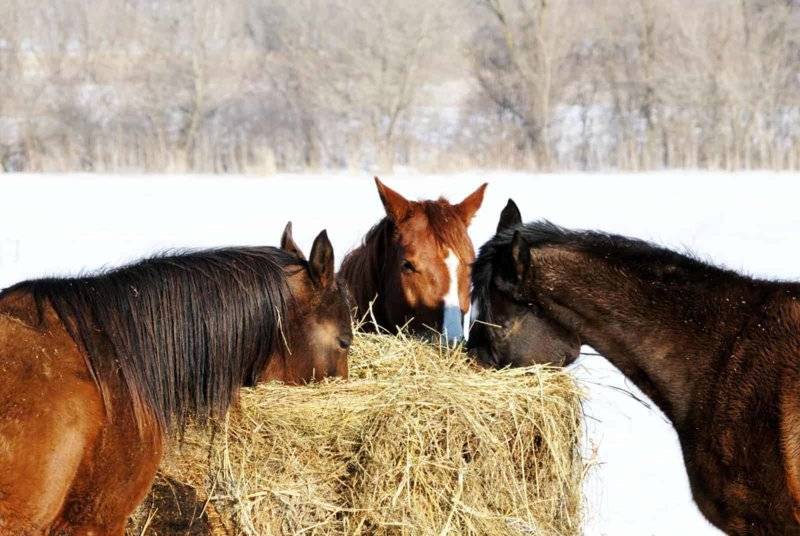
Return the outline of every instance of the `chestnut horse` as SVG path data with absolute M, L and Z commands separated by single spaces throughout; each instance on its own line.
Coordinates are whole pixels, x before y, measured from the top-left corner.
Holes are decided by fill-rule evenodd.
M 486 183 L 455 206 L 444 199 L 420 201 L 410 201 L 386 186 L 376 176 L 375 180 L 386 214 L 366 235 L 361 245 L 346 255 L 338 275 L 347 285 L 355 301 L 357 318 L 365 317 L 372 303 L 372 316 L 377 326 L 367 323 L 365 329 L 380 328 L 391 331 L 406 326 L 413 333 L 430 335 L 432 331 L 445 335 L 449 341 L 463 339 L 463 319 L 470 306 L 469 287 L 470 266 L 476 254 L 466 229 L 482 203 Z
M 309 261 L 270 247 L 226 248 L 153 258 L 102 274 L 88 277 L 34 280 L 20 283 L 0 293 L 0 367 L 3 373 L 0 404 L 0 535 L 123 535 L 127 519 L 146 494 L 154 478 L 166 435 L 181 430 L 188 420 L 222 416 L 237 397 L 239 389 L 271 376 L 297 383 L 329 375 L 346 375 L 351 331 L 348 304 L 334 277 L 333 250 L 325 232 L 316 237 Z
M 502 339 L 526 339 L 525 317 L 544 318 L 560 327 L 559 344 L 570 346 L 580 342 L 593 346 L 657 404 L 673 424 L 678 434 L 695 503 L 712 524 L 732 535 L 800 535 L 800 284 L 754 279 L 639 240 L 597 232 L 565 230 L 546 221 L 507 227 L 481 248 L 472 272 L 479 317 L 495 325 L 475 350 L 493 366 L 526 365 L 531 356 L 515 353 L 519 345 L 502 343 Z M 497 302 L 513 304 L 514 309 L 494 310 Z M 499 354 L 499 348 L 512 352 L 506 355 Z

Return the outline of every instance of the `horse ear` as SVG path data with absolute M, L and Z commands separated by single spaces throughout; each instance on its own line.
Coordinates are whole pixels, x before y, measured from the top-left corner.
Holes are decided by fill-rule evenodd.
M 293 255 L 302 260 L 306 260 L 305 256 L 300 248 L 293 239 L 292 228 L 292 223 L 290 220 L 286 226 L 281 237 L 280 248 L 284 251 Z
M 519 209 L 513 200 L 509 199 L 506 206 L 502 210 L 497 228 L 498 233 L 502 231 L 516 226 L 522 223 L 522 218 Z
M 400 194 L 391 189 L 382 183 L 378 177 L 374 177 L 380 198 L 388 216 L 397 223 L 403 220 L 410 210 L 411 206 L 410 202 Z
M 326 288 L 330 286 L 334 279 L 334 251 L 325 229 L 314 239 L 308 263 L 310 276 L 315 285 L 320 288 Z
M 473 217 L 482 204 L 485 190 L 488 184 L 489 183 L 484 183 L 457 205 L 455 207 L 465 225 L 469 225 Z
M 514 233 L 511 245 L 511 255 L 518 281 L 522 279 L 525 272 L 529 267 L 531 262 L 531 257 L 530 246 L 524 238 L 519 230 Z

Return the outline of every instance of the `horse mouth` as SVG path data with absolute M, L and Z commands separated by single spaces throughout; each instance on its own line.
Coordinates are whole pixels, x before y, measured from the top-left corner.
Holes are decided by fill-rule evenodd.
M 446 332 L 439 335 L 439 340 L 440 344 L 449 346 L 451 347 L 461 343 L 465 342 L 466 339 L 462 335 L 454 336 L 456 337 L 451 337 L 448 332 Z

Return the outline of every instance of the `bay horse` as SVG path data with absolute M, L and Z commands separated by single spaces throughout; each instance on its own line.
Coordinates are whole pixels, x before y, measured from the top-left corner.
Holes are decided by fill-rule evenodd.
M 498 367 L 529 364 L 531 357 L 515 342 L 503 344 L 502 339 L 526 341 L 529 336 L 524 328 L 527 317 L 543 318 L 560 326 L 559 344 L 569 346 L 585 343 L 595 348 L 657 404 L 677 430 L 694 500 L 710 523 L 731 535 L 800 535 L 800 283 L 758 280 L 640 240 L 593 231 L 571 231 L 545 221 L 507 226 L 481 248 L 472 273 L 478 318 L 493 326 L 485 332 L 486 338 L 472 346 L 475 354 L 487 364 Z M 511 309 L 494 308 L 497 303 L 514 304 Z
M 392 331 L 405 327 L 418 335 L 430 335 L 432 331 L 442 334 L 449 342 L 463 339 L 463 319 L 470 306 L 469 280 L 470 266 L 476 253 L 466 230 L 483 201 L 486 182 L 455 206 L 443 198 L 436 200 L 410 201 L 385 185 L 375 176 L 375 184 L 387 215 L 366 233 L 362 244 L 344 257 L 339 275 L 349 288 L 354 300 L 357 318 L 361 318 L 370 312 L 375 322 L 364 324 L 365 329 L 381 329 Z
M 91 276 L 30 280 L 0 292 L 0 449 L 0 535 L 124 535 L 127 518 L 147 494 L 162 455 L 164 438 L 184 427 L 190 419 L 201 421 L 224 415 L 242 388 L 272 377 L 297 384 L 326 376 L 347 375 L 347 353 L 352 337 L 348 303 L 334 277 L 333 249 L 324 231 L 315 239 L 308 262 L 280 249 L 268 247 L 235 247 L 153 257 L 128 266 Z

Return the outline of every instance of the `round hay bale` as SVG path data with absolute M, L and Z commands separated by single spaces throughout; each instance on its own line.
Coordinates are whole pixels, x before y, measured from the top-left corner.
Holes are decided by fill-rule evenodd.
M 132 521 L 129 534 L 229 534 L 282 535 L 287 534 L 350 535 L 571 535 L 580 534 L 583 464 L 578 448 L 581 429 L 581 393 L 569 374 L 546 366 L 500 371 L 475 370 L 460 348 L 450 349 L 405 336 L 358 334 L 351 350 L 351 380 L 323 382 L 301 388 L 270 384 L 243 391 L 240 406 L 210 430 L 190 430 L 166 457 L 156 488 Z

